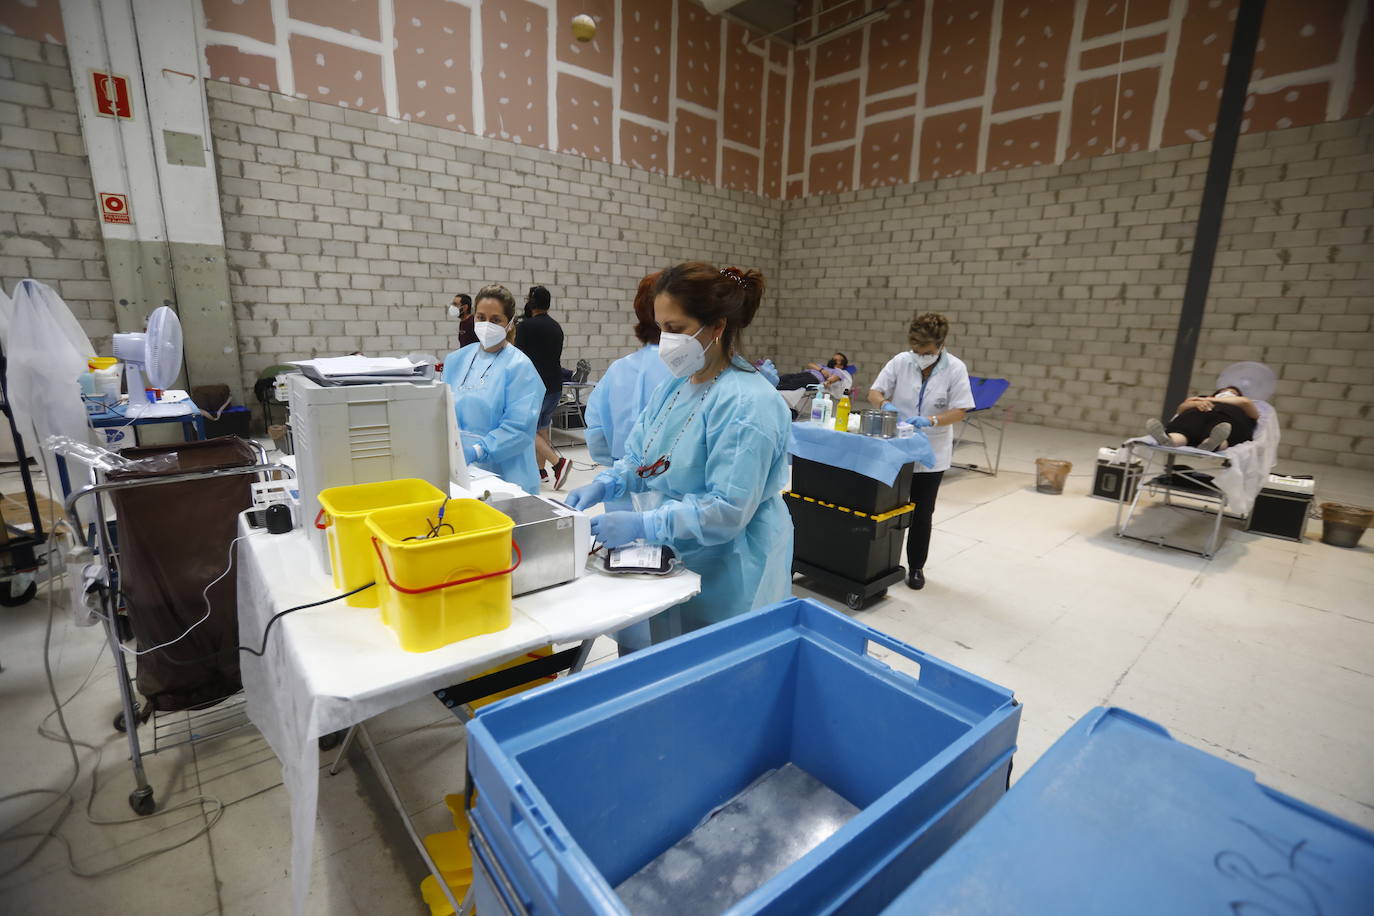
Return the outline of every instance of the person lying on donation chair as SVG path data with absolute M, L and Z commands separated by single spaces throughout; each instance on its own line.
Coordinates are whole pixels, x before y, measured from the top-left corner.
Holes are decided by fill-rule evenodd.
M 845 354 L 836 351 L 824 367 L 814 363 L 808 364 L 805 371 L 781 375 L 775 386 L 779 391 L 786 391 L 802 389 L 822 382 L 830 394 L 837 398 L 848 392 L 852 386 L 852 375 L 848 370 L 848 360 Z
M 1257 406 L 1236 387 L 1227 387 L 1210 396 L 1193 396 L 1180 404 L 1175 415 L 1167 425 L 1154 417 L 1146 421 L 1147 432 L 1157 444 L 1167 446 L 1190 446 L 1209 451 L 1216 451 L 1248 441 L 1253 438 L 1259 414 Z

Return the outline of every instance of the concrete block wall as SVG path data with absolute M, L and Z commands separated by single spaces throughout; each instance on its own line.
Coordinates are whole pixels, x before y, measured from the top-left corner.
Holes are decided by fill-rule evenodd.
M 1237 360 L 1258 358 L 1274 367 L 1282 379 L 1275 405 L 1283 422 L 1283 456 L 1374 470 L 1374 117 L 1293 129 L 1242 140 L 1218 253 L 1194 378 L 1209 385 L 1223 367 Z
M 415 350 L 443 355 L 456 346 L 456 327 L 444 315 L 451 296 L 495 281 L 509 286 L 521 304 L 526 289 L 537 282 L 551 289 L 554 315 L 566 331 L 564 366 L 586 357 L 597 371 L 634 348 L 631 305 L 637 282 L 647 273 L 691 257 L 758 268 L 775 277 L 782 204 L 769 199 L 565 154 L 227 84 L 207 82 L 231 278 L 246 384 L 263 368 L 290 359 L 364 351 L 370 355 L 400 355 Z M 772 338 L 767 305 L 749 335 L 754 339 Z
M 783 217 L 776 361 L 784 372 L 840 348 L 861 366 L 859 384 L 866 386 L 889 357 L 904 347 L 906 325 L 916 311 L 944 311 L 955 327 L 948 346 L 977 375 L 1007 377 L 1015 421 L 1102 432 L 1104 445 L 1133 433 L 1161 409 L 1210 145 L 1198 144 L 787 202 Z M 1241 139 L 1193 386 L 1208 389 L 1223 365 L 1248 358 L 1272 365 L 1283 379 L 1274 404 L 1283 421 L 1282 456 L 1374 469 L 1374 229 L 1374 117 L 1245 136 Z
M 0 283 L 9 294 L 20 280 L 30 277 L 51 285 L 64 299 L 91 338 L 98 352 L 108 353 L 115 322 L 95 195 L 80 126 L 65 47 L 0 34 Z

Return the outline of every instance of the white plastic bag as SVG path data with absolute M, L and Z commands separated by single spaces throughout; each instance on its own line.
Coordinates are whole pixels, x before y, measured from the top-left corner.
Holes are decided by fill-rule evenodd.
M 51 287 L 28 278 L 15 287 L 6 346 L 8 380 L 7 385 L 18 429 L 30 452 L 37 455 L 50 435 L 64 435 L 81 442 L 91 442 L 86 410 L 81 400 L 80 377 L 94 351 L 68 307 Z M 73 491 L 89 482 L 89 474 L 80 464 L 68 466 Z M 46 462 L 50 489 L 54 486 L 56 469 Z

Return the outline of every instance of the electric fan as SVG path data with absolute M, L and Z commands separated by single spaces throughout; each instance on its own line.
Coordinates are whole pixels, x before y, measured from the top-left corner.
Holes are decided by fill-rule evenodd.
M 147 387 L 160 390 L 170 388 L 181 370 L 183 350 L 182 329 L 177 315 L 170 307 L 162 306 L 151 312 L 145 333 L 118 333 L 113 336 L 113 355 L 125 363 L 129 404 L 127 416 L 136 417 L 150 406 L 145 397 L 145 375 Z

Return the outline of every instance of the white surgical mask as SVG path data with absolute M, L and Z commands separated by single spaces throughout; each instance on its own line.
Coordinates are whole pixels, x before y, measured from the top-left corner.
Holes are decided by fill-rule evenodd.
M 461 319 L 462 315 L 459 306 L 450 304 L 447 310 L 448 318 L 456 320 Z
M 935 364 L 938 360 L 940 355 L 938 351 L 934 354 L 914 354 L 917 367 L 923 371 Z
M 507 338 L 507 328 L 494 322 L 482 321 L 475 321 L 474 326 L 474 331 L 483 347 L 491 348 L 496 346 Z
M 691 375 L 701 370 L 705 365 L 705 350 L 696 338 L 704 328 L 692 335 L 666 332 L 661 333 L 659 356 L 675 378 L 682 378 Z

